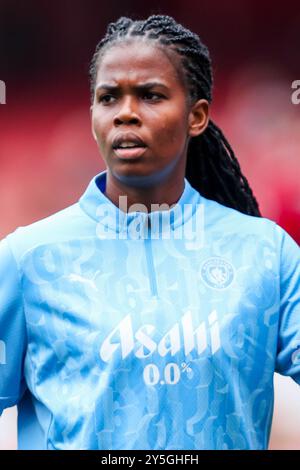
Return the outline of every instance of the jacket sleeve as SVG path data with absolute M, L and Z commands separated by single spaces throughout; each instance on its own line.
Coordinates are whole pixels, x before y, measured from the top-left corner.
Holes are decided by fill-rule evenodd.
M 5 408 L 15 405 L 21 397 L 25 389 L 25 382 L 23 374 L 23 366 L 27 340 L 21 288 L 18 268 L 7 239 L 3 239 L 0 243 L 0 416 Z
M 283 375 L 290 376 L 300 385 L 300 249 L 297 243 L 280 227 L 276 225 L 276 229 L 280 237 L 280 311 L 277 348 L 276 366 L 275 371 Z

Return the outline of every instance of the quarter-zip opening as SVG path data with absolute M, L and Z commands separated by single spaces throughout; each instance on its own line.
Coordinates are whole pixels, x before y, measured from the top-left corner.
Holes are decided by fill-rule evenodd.
M 151 234 L 151 220 L 152 219 L 148 218 L 147 231 L 147 235 L 144 239 L 144 242 L 146 258 L 148 274 L 150 287 L 150 291 L 152 296 L 158 296 L 157 282 L 154 264 L 153 255 L 152 245 Z

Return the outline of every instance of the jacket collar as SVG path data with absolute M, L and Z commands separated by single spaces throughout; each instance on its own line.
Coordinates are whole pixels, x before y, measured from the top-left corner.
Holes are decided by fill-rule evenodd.
M 184 189 L 180 198 L 171 210 L 155 210 L 149 213 L 137 211 L 135 212 L 125 212 L 118 207 L 109 199 L 105 196 L 106 180 L 107 171 L 105 170 L 95 176 L 90 182 L 84 193 L 79 200 L 79 205 L 84 212 L 107 230 L 111 230 L 115 232 L 128 232 L 128 228 L 134 225 L 143 224 L 147 223 L 147 227 L 159 226 L 161 231 L 167 228 L 174 230 L 189 221 L 197 210 L 202 201 L 202 197 L 190 184 L 186 178 L 184 180 Z

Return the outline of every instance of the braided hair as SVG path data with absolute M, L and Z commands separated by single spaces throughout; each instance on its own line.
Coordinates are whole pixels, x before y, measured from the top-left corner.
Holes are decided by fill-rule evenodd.
M 133 20 L 124 16 L 108 25 L 105 37 L 98 43 L 90 65 L 90 76 L 92 99 L 93 100 L 97 72 L 101 58 L 109 47 L 125 40 L 139 36 L 148 41 L 154 41 L 167 50 L 175 51 L 180 59 L 181 68 L 184 72 L 183 80 L 187 87 L 188 95 L 191 104 L 204 97 L 210 104 L 212 100 L 212 85 L 213 81 L 211 61 L 208 49 L 197 35 L 176 22 L 172 17 L 163 15 L 151 15 L 145 20 Z M 185 176 L 192 186 L 205 197 L 249 215 L 261 216 L 257 202 L 246 178 L 242 173 L 239 163 L 230 145 L 217 125 L 210 119 L 207 127 L 203 133 L 190 139 L 188 146 Z

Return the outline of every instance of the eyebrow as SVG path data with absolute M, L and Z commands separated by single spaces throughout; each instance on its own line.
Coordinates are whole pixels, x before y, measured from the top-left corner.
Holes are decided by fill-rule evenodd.
M 150 89 L 156 86 L 158 87 L 162 87 L 166 89 L 168 89 L 168 87 L 164 84 L 160 82 L 155 81 L 153 82 L 149 82 L 141 84 L 134 86 L 134 88 L 139 89 L 145 90 L 146 89 Z M 104 84 L 99 84 L 96 88 L 96 90 L 100 89 L 104 89 L 108 91 L 114 91 L 120 88 L 118 85 L 113 85 L 102 83 Z

